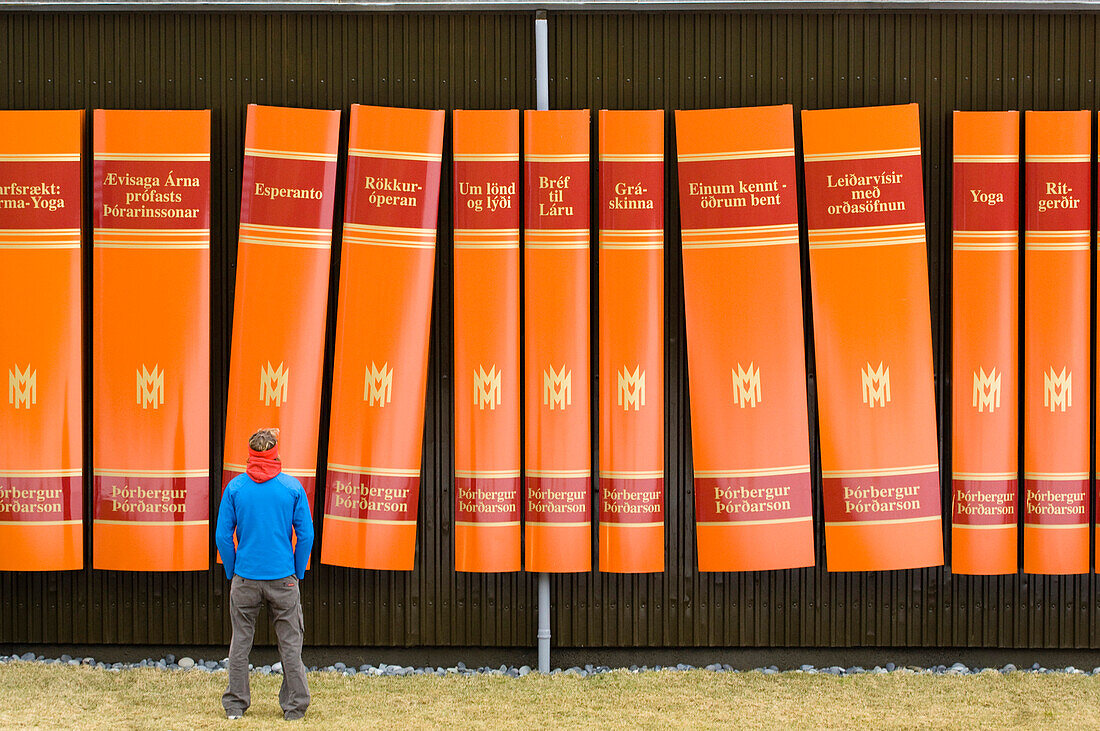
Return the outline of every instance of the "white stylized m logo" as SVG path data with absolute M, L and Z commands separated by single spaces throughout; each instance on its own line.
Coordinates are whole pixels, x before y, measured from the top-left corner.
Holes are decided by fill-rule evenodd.
M 490 370 L 486 373 L 483 366 L 479 365 L 479 369 L 474 371 L 474 402 L 482 411 L 487 405 L 491 411 L 502 402 L 501 385 L 501 373 L 496 370 L 495 365 L 491 366 Z
M 1044 405 L 1052 412 L 1059 408 L 1063 412 L 1072 405 L 1072 372 L 1067 373 L 1067 368 L 1063 367 L 1060 374 L 1056 374 L 1052 366 L 1048 372 L 1044 372 Z
M 388 365 L 388 361 L 383 364 L 382 368 L 378 369 L 373 361 L 366 368 L 365 376 L 364 399 L 369 405 L 382 407 L 391 402 L 393 371 Z
M 884 368 L 881 360 L 878 369 L 872 369 L 869 362 L 861 372 L 862 392 L 863 403 L 868 404 L 871 409 L 877 406 L 883 407 L 891 401 L 890 373 L 888 367 Z
M 283 362 L 274 370 L 269 360 L 265 366 L 261 366 L 260 382 L 260 397 L 266 406 L 270 405 L 273 400 L 277 408 L 288 399 L 289 368 L 284 368 Z
M 979 368 L 979 371 L 973 374 L 973 385 L 972 406 L 977 408 L 979 413 L 985 410 L 991 413 L 1000 406 L 1000 396 L 1001 374 L 997 373 L 996 368 L 992 368 L 988 376 L 983 369 Z
M 562 410 L 571 404 L 571 371 L 567 372 L 564 364 L 558 373 L 550 366 L 549 371 L 544 370 L 543 403 L 553 410 L 557 408 Z
M 14 405 L 16 409 L 27 408 L 36 404 L 36 391 L 37 371 L 31 371 L 29 363 L 25 370 L 21 371 L 17 365 L 13 366 L 14 371 L 9 370 L 9 381 L 8 396 L 9 404 Z
M 136 401 L 143 409 L 147 409 L 151 406 L 155 410 L 164 403 L 164 372 L 159 370 L 159 364 L 155 364 L 154 368 L 149 372 L 144 364 L 136 371 Z
M 625 365 L 617 374 L 618 392 L 618 405 L 622 406 L 625 412 L 632 407 L 637 411 L 646 404 L 646 373 L 637 365 L 632 374 Z
M 739 362 L 736 368 L 732 369 L 733 391 L 734 403 L 743 408 L 747 407 L 754 408 L 762 399 L 761 385 L 759 368 L 755 367 L 752 361 L 747 370 L 743 368 Z

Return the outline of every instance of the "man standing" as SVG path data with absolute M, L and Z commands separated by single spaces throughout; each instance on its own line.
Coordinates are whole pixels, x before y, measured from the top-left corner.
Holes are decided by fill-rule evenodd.
M 283 680 L 279 700 L 286 720 L 302 719 L 310 701 L 305 668 L 301 656 L 304 634 L 304 623 L 298 584 L 304 577 L 314 538 L 313 524 L 305 491 L 297 479 L 282 473 L 278 453 L 278 429 L 260 429 L 250 437 L 247 472 L 231 480 L 224 490 L 219 511 L 215 539 L 227 576 L 231 580 L 230 603 L 232 634 L 228 667 L 228 687 L 221 699 L 228 719 L 239 719 L 250 705 L 249 656 L 253 642 L 256 618 L 263 603 L 267 603 L 276 633 L 283 670 Z

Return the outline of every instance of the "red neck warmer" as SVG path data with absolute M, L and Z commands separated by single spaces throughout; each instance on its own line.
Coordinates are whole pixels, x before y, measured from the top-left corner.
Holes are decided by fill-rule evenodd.
M 255 482 L 264 482 L 271 479 L 281 472 L 281 464 L 278 454 L 278 444 L 271 449 L 264 451 L 256 451 L 249 448 L 246 472 Z

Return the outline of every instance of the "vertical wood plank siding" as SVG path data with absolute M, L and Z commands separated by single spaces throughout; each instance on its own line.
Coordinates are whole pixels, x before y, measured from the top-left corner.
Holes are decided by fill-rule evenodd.
M 1096 109 L 1098 16 L 1093 13 L 578 13 L 549 15 L 552 108 L 693 108 L 792 103 L 795 109 L 920 102 L 941 446 L 950 444 L 950 390 L 949 123 L 951 109 Z M 0 108 L 213 108 L 212 464 L 221 457 L 246 103 L 347 109 L 351 103 L 444 108 L 534 108 L 533 14 L 81 13 L 0 13 Z M 809 646 L 1100 647 L 1095 577 L 964 577 L 943 569 L 835 575 L 816 569 L 738 574 L 701 574 L 696 571 L 686 357 L 672 118 L 667 116 L 666 384 L 667 571 L 659 575 L 623 576 L 598 573 L 554 577 L 553 642 L 564 647 Z M 382 646 L 533 646 L 536 578 L 528 574 L 472 575 L 453 572 L 451 185 L 449 171 L 442 184 L 416 569 L 409 574 L 350 570 L 315 564 L 303 586 L 308 644 Z M 164 574 L 91 571 L 38 574 L 0 573 L 0 642 L 177 644 L 226 644 L 228 637 L 226 581 L 214 564 L 208 572 Z M 806 313 L 811 430 L 815 430 L 815 383 L 808 296 Z M 814 489 L 819 563 L 823 564 L 820 482 Z M 949 506 L 950 455 L 942 446 L 945 506 Z M 330 306 L 326 383 L 331 373 L 333 313 Z M 596 253 L 593 248 L 593 315 L 597 306 Z

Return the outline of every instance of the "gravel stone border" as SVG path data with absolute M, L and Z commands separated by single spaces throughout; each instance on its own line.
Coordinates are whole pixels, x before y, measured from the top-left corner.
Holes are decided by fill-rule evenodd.
M 686 664 L 642 666 L 632 665 L 628 668 L 589 665 L 553 669 L 550 675 L 594 676 L 619 670 L 633 673 L 668 671 L 677 672 L 700 670 L 721 673 L 745 673 L 754 672 L 770 675 L 782 672 L 842 676 L 866 674 L 909 673 L 939 675 L 972 675 L 984 673 L 1054 673 L 1093 676 L 1100 676 L 1100 666 L 1088 671 L 1069 666 L 1062 668 L 1044 668 L 1037 663 L 1021 670 L 1011 663 L 999 668 L 968 666 L 958 662 L 950 666 L 938 665 L 929 667 L 897 666 L 893 663 L 868 669 L 858 666 L 849 667 L 833 666 L 821 668 L 806 664 L 797 669 L 782 671 L 775 665 L 739 671 L 728 664 L 714 663 L 701 668 Z M 22 655 L 0 655 L 0 663 L 31 662 L 47 665 L 85 666 L 111 672 L 148 667 L 166 671 L 194 671 L 212 673 L 226 672 L 228 658 L 214 661 L 170 654 L 158 659 L 150 658 L 128 663 L 103 663 L 91 657 L 75 658 L 67 654 L 52 659 L 28 652 Z M 326 667 L 310 666 L 307 670 L 351 676 L 359 675 L 392 677 L 414 675 L 459 676 L 490 675 L 518 678 L 534 672 L 529 665 L 469 668 L 462 661 L 451 667 L 417 667 L 381 664 L 377 665 L 366 664 L 356 667 L 337 662 Z M 281 662 L 268 665 L 249 667 L 252 672 L 259 675 L 282 674 Z

